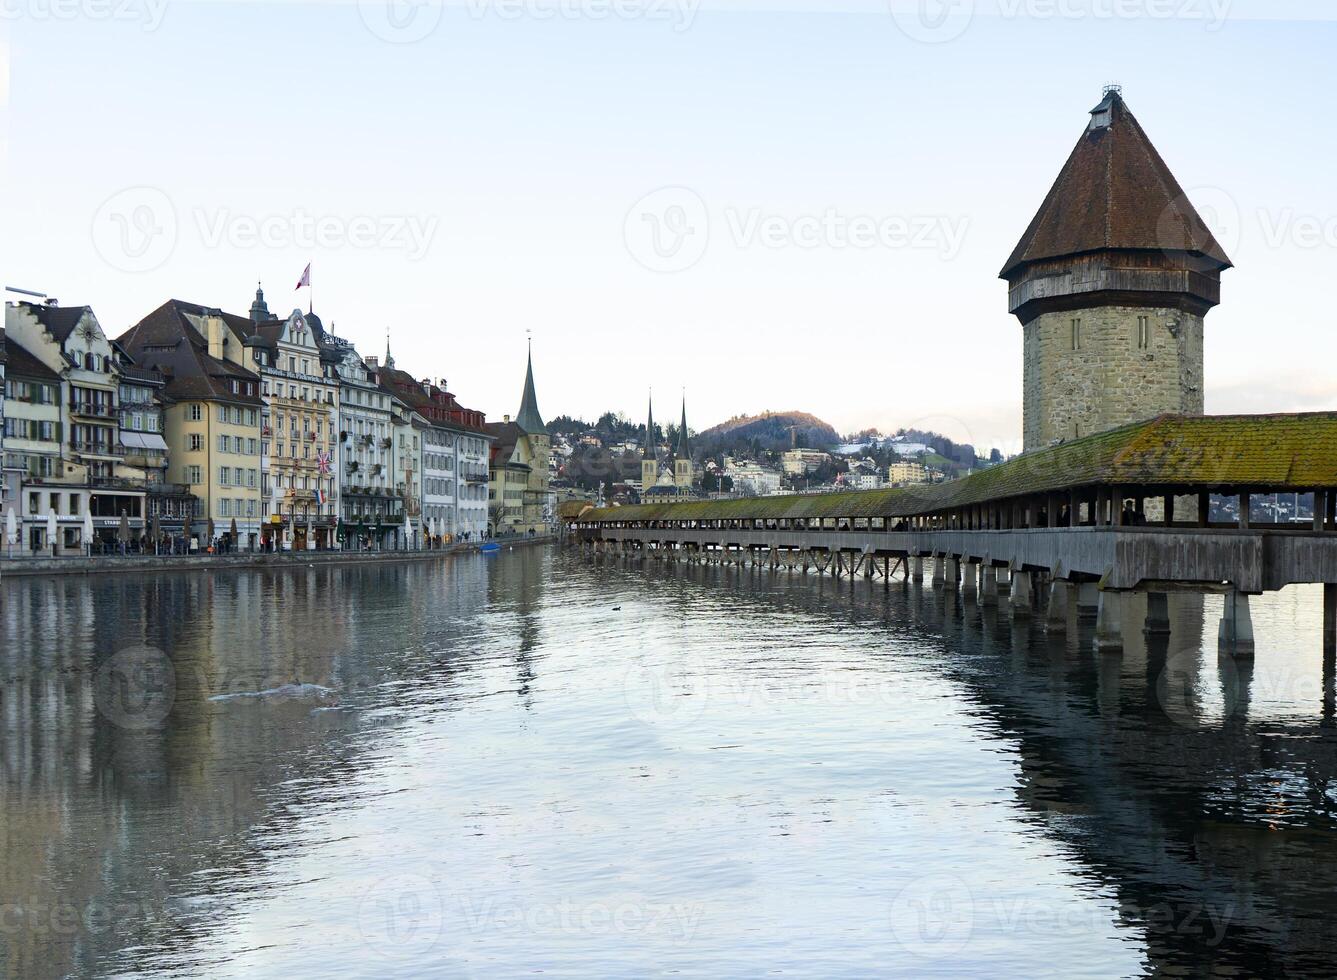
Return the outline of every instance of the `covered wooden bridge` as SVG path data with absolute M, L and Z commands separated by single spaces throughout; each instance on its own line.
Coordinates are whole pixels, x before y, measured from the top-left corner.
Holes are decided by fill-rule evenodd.
M 978 598 L 983 603 L 998 602 L 1000 576 L 1009 584 L 1011 609 L 1022 616 L 1037 608 L 1035 584 L 1047 584 L 1046 614 L 1051 624 L 1066 623 L 1069 602 L 1098 615 L 1097 644 L 1114 649 L 1122 644 L 1121 592 L 1146 591 L 1153 630 L 1167 591 L 1208 590 L 1227 594 L 1221 641 L 1234 653 L 1249 654 L 1253 647 L 1247 596 L 1300 583 L 1325 584 L 1325 641 L 1330 647 L 1337 628 L 1337 413 L 1261 416 L 1162 417 L 1036 451 L 954 482 L 910 488 L 589 509 L 567 518 L 571 539 L 599 553 L 615 552 L 669 560 L 739 563 L 843 575 L 923 580 L 925 559 L 931 559 L 934 584 Z M 1253 497 L 1282 493 L 1313 501 L 1312 519 L 1302 524 L 1251 520 Z

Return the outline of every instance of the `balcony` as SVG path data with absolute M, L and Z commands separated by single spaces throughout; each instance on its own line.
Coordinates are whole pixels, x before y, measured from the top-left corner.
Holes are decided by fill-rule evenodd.
M 107 419 L 117 418 L 118 410 L 116 405 L 108 403 L 78 402 L 70 402 L 69 407 L 70 414 L 88 418 Z
M 71 440 L 70 445 L 73 452 L 79 455 L 110 458 L 119 458 L 125 455 L 127 450 L 122 446 L 109 443 Z

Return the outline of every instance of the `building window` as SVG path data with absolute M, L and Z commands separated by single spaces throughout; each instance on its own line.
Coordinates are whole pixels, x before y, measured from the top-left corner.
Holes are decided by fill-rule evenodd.
M 1144 350 L 1150 347 L 1150 316 L 1138 316 L 1138 348 Z
M 193 485 L 201 484 L 202 480 L 201 468 L 197 465 L 186 466 L 186 482 Z
M 1071 322 L 1071 350 L 1076 351 L 1081 350 L 1081 330 L 1082 322 L 1080 318 L 1073 318 Z
M 190 404 L 189 413 L 189 417 L 191 421 L 202 421 L 204 413 L 204 406 L 198 403 Z
M 225 487 L 230 485 L 229 482 L 230 467 L 219 467 L 219 485 Z

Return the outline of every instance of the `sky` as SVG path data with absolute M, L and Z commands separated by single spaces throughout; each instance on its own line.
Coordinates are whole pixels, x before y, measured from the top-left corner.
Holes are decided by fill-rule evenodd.
M 1077 140 L 1105 84 L 1114 82 L 1236 264 L 1207 323 L 1206 398 L 1209 413 L 1334 409 L 1337 334 L 1325 289 L 1337 261 L 1337 134 L 1327 104 L 1337 81 L 1337 4 L 1296 0 L 496 0 L 203 3 L 190 0 L 0 0 L 0 147 L 4 216 L 0 268 L 5 283 L 91 306 L 113 336 L 172 296 L 245 314 L 260 281 L 272 312 L 308 306 L 366 354 L 383 352 L 388 331 L 397 363 L 419 377 L 444 378 L 462 402 L 497 419 L 518 409 L 529 336 L 543 414 L 643 416 L 651 388 L 659 419 L 676 419 L 684 391 L 693 429 L 764 410 L 808 410 L 843 430 L 914 426 L 1008 452 L 1020 449 L 1021 332 L 997 275 Z M 309 261 L 313 294 L 293 287 Z

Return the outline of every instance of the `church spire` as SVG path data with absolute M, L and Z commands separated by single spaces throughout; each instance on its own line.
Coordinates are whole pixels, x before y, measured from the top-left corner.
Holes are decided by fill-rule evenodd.
M 677 459 L 690 459 L 691 457 L 685 406 L 685 394 L 684 394 L 682 406 L 682 413 L 678 436 L 678 440 L 675 454 Z
M 654 426 L 652 396 L 652 391 L 651 394 L 649 404 L 643 453 L 643 458 L 647 460 L 656 460 L 658 453 L 657 444 L 654 435 Z
M 516 423 L 521 430 L 530 435 L 536 435 L 547 434 L 547 430 L 538 409 L 533 376 L 532 363 L 532 340 L 530 340 L 526 378 L 519 412 L 516 419 Z
M 390 341 L 390 331 L 387 326 L 386 335 L 386 350 L 384 363 L 387 370 L 394 370 L 394 360 L 391 352 Z

